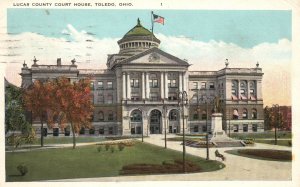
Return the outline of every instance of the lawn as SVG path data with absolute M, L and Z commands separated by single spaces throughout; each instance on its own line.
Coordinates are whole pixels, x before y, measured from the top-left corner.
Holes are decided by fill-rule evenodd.
M 64 144 L 73 143 L 73 137 L 68 137 L 62 136 L 64 137 L 59 137 L 47 136 L 49 137 L 44 137 L 44 145 L 51 144 Z M 104 141 L 105 139 L 105 137 L 93 136 L 78 136 L 80 137 L 76 137 L 76 143 L 96 142 Z M 40 137 L 37 137 L 34 142 L 33 144 L 40 144 Z
M 182 158 L 182 153 L 145 143 L 138 142 L 134 146 L 126 147 L 123 151 L 119 151 L 116 145 L 113 154 L 110 149 L 107 152 L 103 144 L 100 153 L 97 149 L 100 145 L 84 146 L 78 147 L 74 150 L 70 148 L 64 148 L 39 150 L 24 152 L 6 152 L 6 181 L 32 181 L 58 179 L 77 178 L 118 176 L 123 166 L 134 164 L 162 164 L 163 161 L 167 162 L 180 159 Z M 213 171 L 225 167 L 222 163 L 213 160 L 207 161 L 203 158 L 196 157 L 191 155 L 187 155 L 187 160 L 196 164 L 200 167 L 202 172 Z M 28 168 L 28 173 L 24 176 L 20 176 L 20 175 L 16 168 L 20 164 L 24 163 Z
M 278 150 L 262 149 L 237 149 L 235 150 L 231 150 L 225 151 L 225 152 L 236 155 L 241 156 L 257 159 L 265 160 L 278 161 L 291 161 L 292 159 L 292 155 L 291 151 Z
M 245 139 L 249 138 L 256 139 L 270 139 L 274 138 L 274 132 L 272 131 L 264 131 L 266 132 L 249 133 L 231 133 L 230 137 L 232 138 L 239 139 Z M 280 138 L 285 139 L 291 139 L 292 133 L 288 131 L 278 131 L 277 134 L 277 138 L 280 139 Z
M 284 146 L 286 146 L 291 147 L 292 143 L 292 140 L 279 140 L 281 139 L 277 140 L 277 145 Z M 274 145 L 275 140 L 270 140 L 256 139 L 257 140 L 253 140 L 257 143 L 261 143 Z

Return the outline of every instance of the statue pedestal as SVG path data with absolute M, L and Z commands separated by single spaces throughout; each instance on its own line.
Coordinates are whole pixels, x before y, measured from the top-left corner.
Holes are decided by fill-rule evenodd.
M 225 132 L 222 128 L 222 113 L 213 113 L 211 117 L 211 130 L 212 134 L 210 138 L 210 141 L 228 141 L 233 140 L 227 136 Z

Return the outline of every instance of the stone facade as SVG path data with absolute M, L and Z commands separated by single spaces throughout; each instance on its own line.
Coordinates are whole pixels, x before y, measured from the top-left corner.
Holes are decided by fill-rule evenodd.
M 258 66 L 250 69 L 240 68 L 230 68 L 226 67 L 218 71 L 188 71 L 190 64 L 186 61 L 162 51 L 159 47 L 160 41 L 148 30 L 144 28 L 138 20 L 137 25 L 127 33 L 118 42 L 120 49 L 119 54 L 108 54 L 107 69 L 78 69 L 75 60 L 71 61 L 70 65 L 62 65 L 61 59 L 57 59 L 57 65 L 38 65 L 36 60 L 30 69 L 25 63 L 22 69 L 22 87 L 26 88 L 36 79 L 51 79 L 64 76 L 74 81 L 88 76 L 92 78 L 93 101 L 95 108 L 93 118 L 94 133 L 102 135 L 128 135 L 144 133 L 146 135 L 166 132 L 169 133 L 178 133 L 182 132 L 184 118 L 186 133 L 199 133 L 206 132 L 206 115 L 208 122 L 208 129 L 210 129 L 210 117 L 218 105 L 219 112 L 223 114 L 223 129 L 228 133 L 230 127 L 230 132 L 258 132 L 264 129 L 263 118 L 262 77 L 262 69 Z M 179 98 L 178 92 L 186 91 L 188 95 L 188 102 L 183 106 L 178 104 Z

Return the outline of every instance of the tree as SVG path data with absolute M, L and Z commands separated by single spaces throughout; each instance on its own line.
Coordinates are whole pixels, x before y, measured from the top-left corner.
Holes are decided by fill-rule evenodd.
M 44 145 L 44 130 L 44 122 L 48 121 L 49 117 L 50 116 L 46 115 L 52 111 L 54 107 L 53 99 L 54 97 L 53 93 L 54 89 L 52 82 L 50 81 L 43 82 L 39 80 L 36 80 L 24 93 L 24 103 L 27 110 L 30 111 L 33 119 L 39 119 L 41 124 L 41 147 L 45 146 Z
M 65 122 L 70 123 L 73 137 L 73 150 L 76 146 L 76 142 L 75 133 L 78 133 L 82 127 L 86 127 L 86 128 L 90 127 L 91 120 L 90 120 L 93 113 L 93 106 L 91 101 L 92 97 L 90 87 L 90 79 L 82 79 L 77 82 L 71 83 L 69 79 L 63 77 L 55 80 L 54 85 L 55 89 L 54 93 L 56 97 L 55 97 L 54 101 L 55 109 L 56 113 L 59 114 L 60 118 L 63 118 Z M 67 123 L 62 123 L 63 126 Z
M 30 127 L 30 125 L 26 120 L 25 111 L 23 107 L 22 92 L 22 90 L 12 85 L 7 85 L 5 91 L 5 134 L 6 134 L 10 131 L 20 131 L 24 133 L 28 132 Z
M 264 114 L 265 118 L 264 120 L 265 128 L 266 130 L 270 130 L 276 127 L 279 129 L 282 129 L 284 126 L 283 120 L 283 116 L 281 112 L 278 112 L 278 108 L 270 107 L 266 106 L 264 109 Z
M 11 145 L 16 148 L 24 142 L 26 143 L 26 141 L 24 141 L 24 137 L 30 137 L 34 138 L 34 133 L 32 132 L 32 128 L 30 123 L 26 120 L 25 111 L 23 104 L 22 94 L 22 90 L 19 88 L 15 86 L 8 83 L 8 84 L 5 88 L 5 134 L 7 135 L 5 144 L 6 143 L 7 145 Z M 18 131 L 18 133 L 17 134 L 14 132 Z M 13 132 L 10 135 L 9 132 Z

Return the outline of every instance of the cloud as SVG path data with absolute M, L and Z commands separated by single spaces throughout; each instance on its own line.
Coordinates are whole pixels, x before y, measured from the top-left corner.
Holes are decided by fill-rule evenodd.
M 263 83 L 263 87 L 264 103 L 268 105 L 275 103 L 291 105 L 291 78 L 290 74 L 291 62 L 291 41 L 283 38 L 276 43 L 262 43 L 251 48 L 243 48 L 235 44 L 212 40 L 208 42 L 197 41 L 181 36 L 177 37 L 158 34 L 156 35 L 161 41 L 161 49 L 182 59 L 188 59 L 189 64 L 193 64 L 189 70 L 206 71 L 213 71 L 221 69 L 225 67 L 225 59 L 229 59 L 229 67 L 253 68 L 258 61 L 264 72 Z M 24 33 L 16 35 L 1 35 L 0 41 L 3 45 L 1 48 L 1 54 L 16 54 L 20 56 L 12 55 L 0 56 L 0 62 L 6 62 L 7 66 L 6 73 L 8 80 L 20 86 L 21 79 L 19 75 L 24 59 L 30 67 L 34 55 L 40 60 L 38 64 L 55 64 L 57 58 L 62 58 L 63 64 L 71 64 L 71 59 L 76 58 L 77 63 L 79 68 L 98 69 L 102 69 L 106 68 L 106 64 L 107 54 L 118 53 L 119 49 L 117 44 L 118 38 L 104 38 L 100 39 L 84 31 L 77 31 L 72 25 L 68 24 L 66 28 L 62 30 L 62 34 L 67 34 L 68 39 L 64 38 L 55 38 L 47 37 L 34 33 Z

